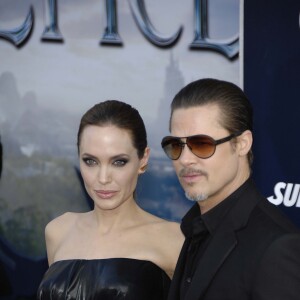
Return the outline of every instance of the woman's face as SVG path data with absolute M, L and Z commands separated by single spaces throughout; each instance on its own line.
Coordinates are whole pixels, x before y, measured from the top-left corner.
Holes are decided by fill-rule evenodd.
M 147 148 L 143 158 L 139 159 L 137 153 L 137 149 L 134 148 L 129 131 L 110 125 L 101 127 L 99 126 L 89 125 L 82 132 L 79 148 L 80 164 L 80 168 L 81 172 L 87 192 L 94 201 L 96 207 L 105 210 L 112 210 L 120 207 L 125 203 L 129 203 L 133 198 L 133 194 L 137 183 L 138 175 L 143 173 L 142 167 L 148 163 L 149 149 Z

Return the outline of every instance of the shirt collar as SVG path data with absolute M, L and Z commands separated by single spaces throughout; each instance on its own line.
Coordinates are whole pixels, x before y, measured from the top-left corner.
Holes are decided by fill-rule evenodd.
M 186 237 L 191 237 L 193 234 L 194 228 L 199 222 L 203 222 L 205 226 L 208 230 L 210 234 L 213 234 L 216 229 L 230 210 L 238 201 L 240 193 L 248 186 L 251 179 L 249 179 L 234 192 L 209 211 L 202 215 L 201 214 L 199 205 L 196 202 L 183 218 L 181 225 L 181 229 L 183 233 Z

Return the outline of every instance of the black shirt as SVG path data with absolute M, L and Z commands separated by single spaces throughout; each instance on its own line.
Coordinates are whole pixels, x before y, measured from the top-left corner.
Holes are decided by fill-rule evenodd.
M 192 282 L 197 263 L 201 258 L 211 238 L 226 215 L 237 201 L 236 192 L 241 189 L 239 189 L 212 209 L 202 215 L 198 203 L 195 204 L 182 220 L 181 229 L 185 237 L 189 244 L 186 256 L 185 268 L 181 279 L 180 294 L 180 299 L 184 299 L 191 282 Z

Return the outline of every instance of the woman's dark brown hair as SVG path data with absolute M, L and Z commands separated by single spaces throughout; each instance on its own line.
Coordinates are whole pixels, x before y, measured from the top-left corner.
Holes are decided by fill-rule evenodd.
M 115 100 L 106 100 L 108 101 L 101 102 L 95 105 L 91 108 L 82 116 L 77 136 L 77 142 L 78 154 L 81 138 L 82 133 L 85 127 L 90 125 L 101 126 L 113 125 L 121 129 L 127 130 L 131 134 L 133 146 L 137 149 L 138 156 L 140 159 L 143 157 L 145 149 L 147 146 L 147 136 L 145 126 L 143 121 L 138 111 L 130 105 L 121 101 Z

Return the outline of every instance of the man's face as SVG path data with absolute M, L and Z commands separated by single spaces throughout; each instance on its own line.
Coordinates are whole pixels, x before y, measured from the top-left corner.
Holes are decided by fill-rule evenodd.
M 176 173 L 182 186 L 186 193 L 187 197 L 198 202 L 201 208 L 202 213 L 210 209 L 223 200 L 239 187 L 244 179 L 245 175 L 244 164 L 241 164 L 241 158 L 237 150 L 238 146 L 229 141 L 219 145 L 217 145 L 215 153 L 209 158 L 205 159 L 199 158 L 191 152 L 189 148 L 185 145 L 178 160 L 173 161 Z M 221 112 L 218 106 L 210 104 L 211 105 L 200 106 L 184 109 L 176 109 L 173 113 L 171 124 L 171 136 L 184 137 L 201 134 L 210 136 L 215 140 L 227 137 L 230 133 L 220 125 L 220 121 L 222 117 Z M 181 140 L 185 142 L 186 138 Z

